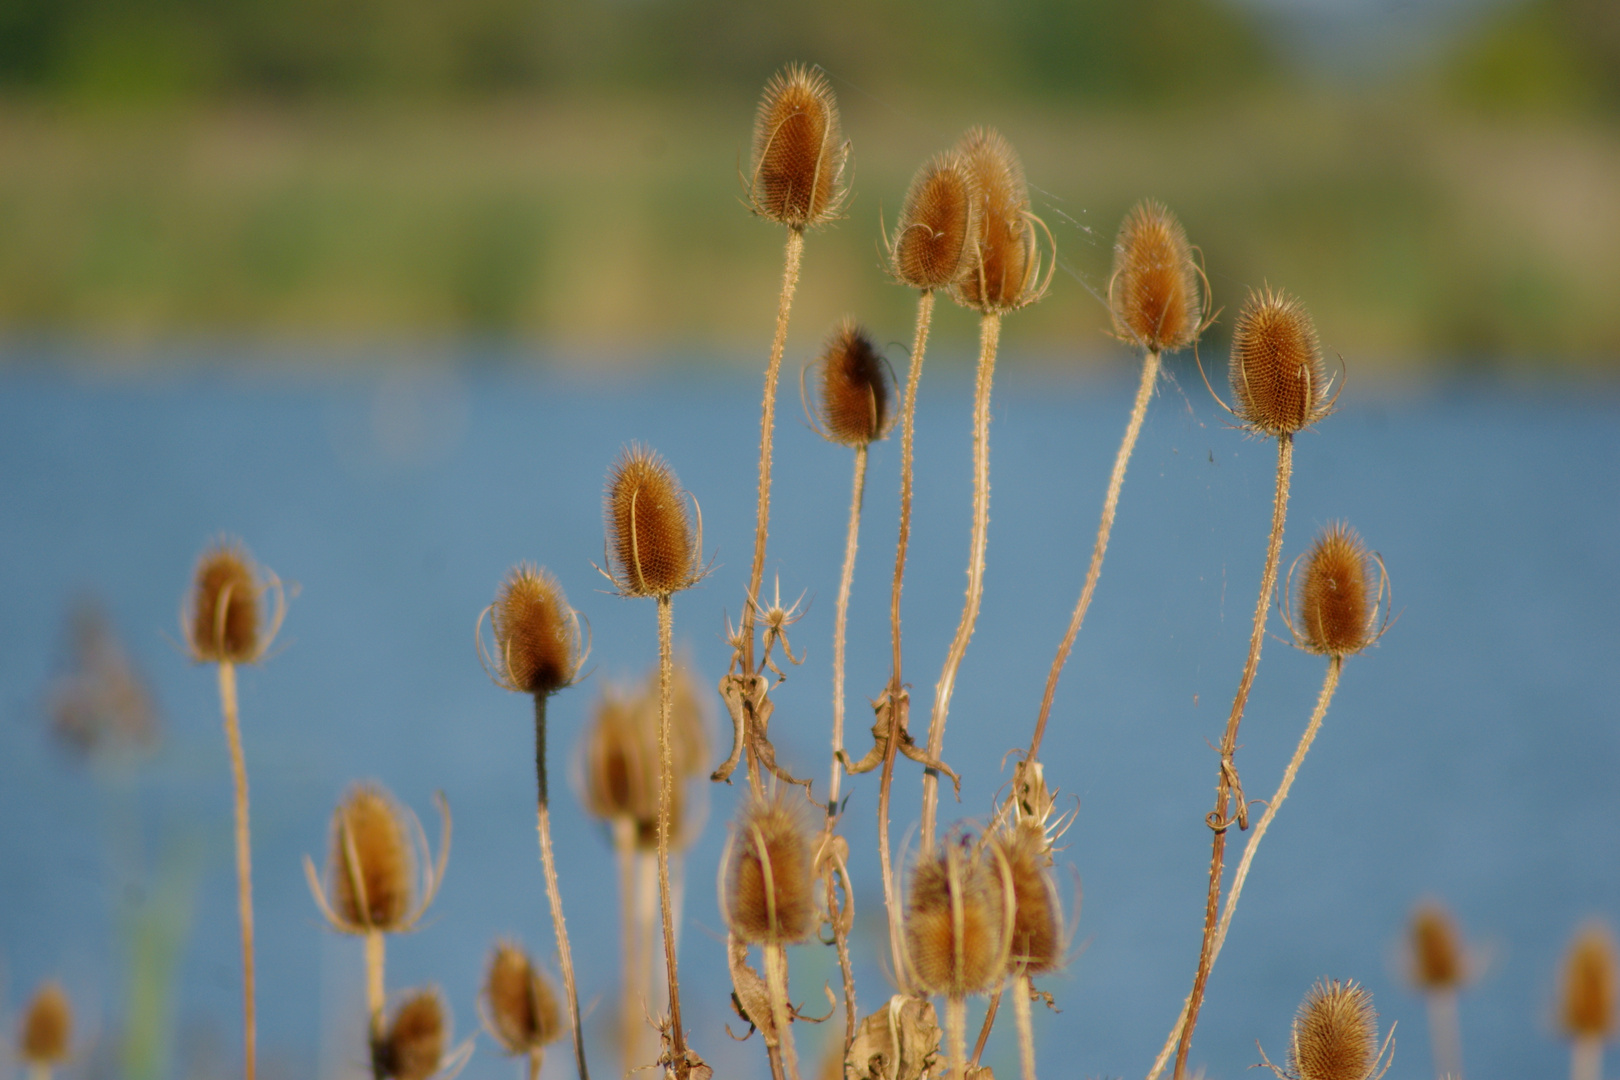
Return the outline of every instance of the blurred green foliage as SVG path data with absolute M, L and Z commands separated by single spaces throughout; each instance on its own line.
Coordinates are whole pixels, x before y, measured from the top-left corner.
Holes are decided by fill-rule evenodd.
M 1461 45 L 1447 64 L 1445 76 L 1454 97 L 1464 105 L 1498 111 L 1534 110 L 1585 113 L 1612 118 L 1620 113 L 1620 3 L 1615 0 L 1530 0 L 1499 11 Z

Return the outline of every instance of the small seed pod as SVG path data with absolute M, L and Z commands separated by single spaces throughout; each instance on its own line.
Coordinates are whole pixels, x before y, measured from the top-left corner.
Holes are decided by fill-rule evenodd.
M 443 824 L 438 859 L 431 859 L 419 820 L 378 786 L 359 783 L 351 788 L 333 815 L 331 848 L 325 885 L 319 880 L 312 860 L 305 858 L 306 877 L 314 900 L 334 929 L 350 934 L 397 933 L 412 929 L 431 904 L 443 876 L 449 849 L 451 822 L 443 795 L 436 797 Z
M 964 135 L 957 148 L 971 176 L 978 199 L 977 227 L 968 260 L 968 270 L 953 287 L 953 297 L 962 305 L 984 313 L 1005 312 L 1031 304 L 1045 294 L 1051 271 L 1043 279 L 1035 229 L 1040 220 L 1030 212 L 1028 192 L 1021 162 L 1010 144 L 994 129 L 974 128 Z
M 585 659 L 581 646 L 577 613 L 569 606 L 560 585 L 549 572 L 526 563 L 513 569 L 499 588 L 495 601 L 485 612 L 490 616 L 495 648 L 486 652 L 482 632 L 478 637 L 480 656 L 493 679 L 508 690 L 546 696 L 573 683 Z
M 1061 902 L 1051 870 L 1050 847 L 1043 828 L 1035 820 L 1026 820 L 996 834 L 995 843 L 1010 873 L 1014 906 L 1009 964 L 1013 971 L 1031 976 L 1054 970 L 1062 964 L 1065 939 Z
M 231 663 L 253 663 L 262 658 L 279 629 L 285 610 L 284 593 L 277 577 L 257 565 L 240 541 L 222 539 L 203 553 L 194 571 L 192 591 L 182 618 L 182 628 L 191 656 L 198 662 Z M 273 591 L 275 602 L 266 626 L 260 598 Z
M 1183 348 L 1197 339 L 1205 318 L 1197 270 L 1182 224 L 1163 204 L 1151 199 L 1138 203 L 1124 218 L 1114 245 L 1114 264 L 1109 291 L 1114 333 L 1121 340 L 1153 353 Z
M 1324 373 L 1316 327 L 1300 300 L 1268 287 L 1262 291 L 1252 291 L 1242 307 L 1234 326 L 1229 377 L 1235 399 L 1234 414 L 1248 427 L 1258 433 L 1275 436 L 1290 435 L 1321 420 L 1331 411 L 1334 399 L 1328 396 L 1331 386 Z
M 1564 1032 L 1572 1038 L 1606 1041 L 1615 1033 L 1616 963 L 1614 943 L 1607 929 L 1601 923 L 1592 923 L 1579 931 L 1571 944 L 1565 960 L 1561 1021 Z
M 1010 898 L 1012 885 L 1006 861 L 994 847 L 976 844 L 966 835 L 944 842 L 938 850 L 922 857 L 914 868 L 904 919 L 906 962 L 913 982 L 929 993 L 959 998 L 989 989 L 1004 975 L 1009 961 L 1014 912 Z
M 377 1075 L 395 1080 L 426 1080 L 439 1070 L 448 1040 L 448 1027 L 443 1000 L 435 989 L 412 992 L 398 1007 L 382 1038 L 373 1046 L 374 1070 Z
M 886 436 L 893 420 L 891 412 L 892 378 L 886 363 L 866 331 L 847 316 L 834 329 L 817 364 L 820 384 L 813 421 L 822 435 L 830 441 L 854 447 L 863 446 Z
M 606 821 L 624 818 L 640 819 L 656 815 L 658 788 L 656 733 L 649 745 L 645 723 L 638 714 L 638 702 L 609 687 L 596 705 L 590 724 L 586 731 L 583 755 L 583 786 L 586 808 L 593 815 Z
M 911 181 L 888 251 L 892 275 L 902 283 L 923 291 L 955 285 L 969 269 L 972 246 L 977 236 L 980 201 L 973 176 L 961 154 L 954 150 L 937 155 L 922 166 Z
M 1461 938 L 1451 917 L 1444 907 L 1434 901 L 1422 905 L 1414 912 L 1410 926 L 1411 970 L 1412 981 L 1420 990 L 1430 993 L 1455 992 L 1461 988 L 1467 977 L 1468 960 Z
M 559 1009 L 553 990 L 520 947 L 507 941 L 497 945 L 486 975 L 483 994 L 486 1024 L 491 1033 L 510 1055 L 520 1055 L 533 1053 L 559 1038 L 562 1032 Z
M 1296 645 L 1312 653 L 1341 657 L 1357 653 L 1375 643 L 1384 631 L 1379 618 L 1388 581 L 1381 559 L 1368 551 L 1356 532 L 1344 522 L 1329 524 L 1305 555 L 1293 616 L 1286 619 Z M 1295 570 L 1299 569 L 1298 563 L 1289 571 L 1289 592 Z M 1383 611 L 1383 622 L 1387 624 L 1388 610 Z
M 672 469 L 653 450 L 633 445 L 621 454 L 610 474 L 605 502 L 608 569 L 605 573 L 624 596 L 665 596 L 690 586 L 700 577 L 701 527 L 694 531 L 686 495 Z
M 33 1066 L 52 1066 L 65 1060 L 69 1056 L 72 1033 L 72 1010 L 68 997 L 60 985 L 49 981 L 38 990 L 24 1012 L 18 1036 L 18 1054 L 22 1061 Z
M 805 940 L 819 925 L 815 906 L 811 832 L 798 805 L 789 801 L 790 795 L 780 794 L 768 800 L 754 799 L 747 805 L 737 823 L 722 865 L 722 911 L 733 935 L 748 944 L 781 945 Z
M 1390 1044 L 1387 1039 L 1382 1050 L 1377 1038 L 1377 1018 L 1370 993 L 1353 981 L 1323 980 L 1312 987 L 1298 1009 L 1293 1024 L 1290 1060 L 1293 1073 L 1300 1080 L 1376 1080 L 1388 1069 L 1385 1053 Z
M 755 213 L 799 231 L 837 217 L 844 201 L 843 174 L 849 147 L 842 139 L 837 106 L 831 87 L 822 74 L 794 64 L 773 76 L 766 86 L 756 114 L 748 198 Z

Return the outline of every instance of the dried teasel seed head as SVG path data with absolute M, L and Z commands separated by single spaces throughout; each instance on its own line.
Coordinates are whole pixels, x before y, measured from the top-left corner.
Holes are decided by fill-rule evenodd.
M 886 363 L 869 336 L 852 318 L 846 317 L 838 325 L 828 339 L 819 362 L 819 389 L 815 411 L 823 435 L 831 441 L 854 447 L 866 445 L 885 436 L 892 420 L 892 378 Z
M 373 1048 L 376 1075 L 396 1080 L 426 1080 L 439 1070 L 449 1038 L 445 1006 L 437 989 L 413 991 L 397 1008 L 382 1038 Z
M 812 831 L 800 805 L 790 794 L 780 793 L 775 798 L 750 800 L 738 818 L 723 869 L 723 910 L 732 934 L 745 943 L 778 945 L 802 941 L 818 927 L 814 896 Z
M 1418 907 L 1412 917 L 1410 928 L 1411 974 L 1414 985 L 1426 992 L 1453 992 L 1461 988 L 1467 977 L 1468 960 L 1461 937 L 1450 915 L 1443 906 L 1435 902 L 1428 902 Z
M 1043 827 L 1036 820 L 1026 820 L 996 834 L 995 842 L 1010 873 L 1014 906 L 1009 964 L 1012 970 L 1031 976 L 1051 971 L 1062 965 L 1065 939 L 1061 902 L 1052 873 L 1050 849 Z
M 1300 1080 L 1367 1080 L 1379 1073 L 1381 1056 L 1377 1033 L 1377 1018 L 1370 993 L 1353 981 L 1323 980 L 1311 988 L 1299 1008 L 1293 1021 L 1291 1060 L 1293 1070 Z
M 1328 525 L 1304 556 L 1291 626 L 1298 646 L 1314 653 L 1340 657 L 1360 652 L 1376 641 L 1380 634 L 1379 611 L 1384 579 L 1381 566 L 1349 525 L 1339 522 Z
M 643 709 L 638 711 L 639 703 L 619 690 L 608 688 L 596 705 L 585 734 L 583 757 L 583 786 L 586 809 L 595 816 L 607 821 L 624 818 L 648 818 L 656 815 L 658 783 L 656 731 L 649 742 Z
M 72 1011 L 70 1001 L 61 986 L 54 982 L 47 982 L 37 991 L 24 1012 L 18 1036 L 18 1055 L 28 1065 L 49 1066 L 65 1060 L 69 1056 L 72 1033 Z
M 986 990 L 1002 977 L 1007 967 L 1011 946 L 1010 889 L 1006 864 L 993 847 L 977 845 L 966 835 L 945 841 L 938 849 L 921 857 L 913 870 L 905 909 L 904 926 L 907 966 L 914 982 L 929 993 L 958 998 Z
M 959 151 L 949 151 L 935 156 L 921 167 L 911 181 L 889 249 L 891 271 L 897 280 L 916 289 L 929 290 L 953 286 L 968 272 L 973 245 L 977 237 L 980 200 L 972 173 Z
M 329 876 L 332 908 L 342 926 L 351 932 L 374 930 L 390 932 L 402 929 L 411 921 L 415 857 L 406 815 L 385 791 L 368 783 L 353 786 L 334 814 Z
M 1010 144 L 994 129 L 974 128 L 964 135 L 956 148 L 970 173 L 978 199 L 977 226 L 968 259 L 969 268 L 954 286 L 952 295 L 961 305 L 986 313 L 1010 311 L 1028 305 L 1043 296 L 1050 276 L 1042 280 L 1036 233 L 1037 218 L 1030 212 L 1028 192 L 1021 162 Z
M 1272 291 L 1269 287 L 1249 294 L 1234 324 L 1229 375 L 1238 419 L 1256 432 L 1273 436 L 1290 435 L 1321 420 L 1331 411 L 1330 382 L 1325 376 L 1315 325 L 1301 302 L 1283 291 Z
M 583 660 L 577 617 L 555 578 L 546 570 L 524 563 L 512 570 L 502 584 L 489 610 L 495 645 L 488 664 L 497 682 L 511 690 L 537 695 L 548 695 L 573 683 Z
M 694 530 L 684 491 L 670 466 L 654 450 L 634 445 L 623 452 L 610 473 L 605 500 L 609 576 L 622 594 L 630 596 L 665 596 L 692 585 L 700 575 L 698 566 L 700 538 Z
M 687 796 L 685 783 L 677 782 L 672 785 L 669 806 L 669 834 L 672 847 L 681 848 L 690 838 L 687 832 L 685 812 Z M 636 849 L 649 852 L 656 851 L 658 847 L 658 814 L 656 800 L 650 812 L 636 818 L 634 840 Z
M 1614 941 L 1606 927 L 1594 922 L 1581 929 L 1572 941 L 1565 959 L 1560 1019 L 1563 1030 L 1570 1038 L 1608 1041 L 1615 1032 L 1615 1016 L 1617 973 Z
M 530 1053 L 556 1040 L 562 1033 L 559 1007 L 552 988 L 521 948 L 513 943 L 503 942 L 498 944 L 491 958 L 484 985 L 483 996 L 487 1022 L 491 1032 L 509 1054 L 517 1055 Z
M 193 585 L 182 622 L 190 654 L 198 662 L 231 663 L 253 663 L 262 657 L 279 627 L 282 612 L 281 593 L 276 577 L 260 569 L 240 541 L 222 539 L 200 555 L 193 576 Z M 266 626 L 261 599 L 268 590 L 275 590 L 277 602 Z
M 1173 213 L 1161 203 L 1150 199 L 1138 203 L 1126 216 L 1115 241 L 1113 273 L 1110 284 L 1110 302 L 1115 336 L 1153 353 L 1182 348 L 1194 342 L 1203 326 L 1204 310 L 1199 285 L 1199 277 L 1183 227 Z
M 798 231 L 827 221 L 838 215 L 846 194 L 841 182 L 849 148 L 842 138 L 836 102 L 830 85 L 821 73 L 793 64 L 770 78 L 757 109 L 748 197 L 754 212 Z

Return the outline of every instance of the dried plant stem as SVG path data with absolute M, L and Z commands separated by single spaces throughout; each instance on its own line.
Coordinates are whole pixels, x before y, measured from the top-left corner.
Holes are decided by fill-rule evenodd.
M 366 932 L 363 939 L 366 976 L 366 997 L 371 1036 L 374 1044 L 382 1038 L 386 1003 L 385 980 L 385 937 L 382 931 L 372 928 Z
M 1575 1038 L 1572 1049 L 1572 1080 L 1601 1080 L 1602 1068 L 1603 1046 L 1601 1037 L 1593 1036 Z
M 965 996 L 951 995 L 946 998 L 946 1034 L 948 1061 L 948 1076 L 953 1080 L 965 1080 L 966 1071 Z
M 548 694 L 534 694 L 534 704 L 538 798 L 537 803 L 537 826 L 542 864 L 548 901 L 558 948 L 560 967 L 566 994 L 580 1080 L 588 1080 L 588 1069 L 585 1054 L 574 971 L 555 865 L 549 820 L 549 803 L 546 760 L 546 714 Z
M 785 946 L 778 944 L 767 944 L 762 947 L 767 987 L 770 996 L 773 1022 L 776 1028 L 780 1051 L 788 1080 L 800 1080 L 795 1045 L 792 1034 L 788 1000 L 787 964 Z
M 1238 812 L 1229 818 L 1235 767 L 1232 763 L 1239 727 L 1256 672 L 1263 643 L 1265 625 L 1275 587 L 1291 476 L 1292 434 L 1278 435 L 1278 466 L 1270 535 L 1245 666 L 1220 746 L 1221 765 L 1218 777 L 1215 809 L 1208 818 L 1214 833 L 1203 935 L 1197 972 L 1187 1007 L 1187 1020 L 1181 1033 L 1173 1076 L 1178 1080 L 1185 1078 L 1186 1061 L 1212 964 L 1227 827 L 1246 812 L 1240 790 Z
M 670 1042 L 677 1080 L 686 1080 L 689 1072 L 684 1031 L 681 1020 L 677 964 L 669 874 L 670 808 L 673 797 L 673 772 L 670 739 L 671 718 L 672 656 L 672 612 L 670 595 L 657 597 L 660 655 L 660 718 L 659 731 L 660 787 L 658 823 L 658 870 L 662 931 L 666 964 L 669 1000 Z
M 898 734 L 900 710 L 906 707 L 896 694 L 903 692 L 891 685 L 891 729 L 885 746 L 878 797 L 878 834 L 880 865 L 888 927 L 893 977 L 897 985 L 906 990 L 910 990 L 910 980 L 902 956 L 903 931 L 898 898 L 893 871 L 889 832 L 891 790 L 899 738 Z
M 843 748 L 843 734 L 845 695 L 845 667 L 847 614 L 857 551 L 861 512 L 868 458 L 868 446 L 856 446 L 851 502 L 844 558 L 836 609 L 833 650 L 833 713 L 832 754 L 827 812 L 829 821 L 836 815 L 840 792 L 842 771 L 839 755 Z
M 235 663 L 223 659 L 218 664 L 218 678 L 224 726 L 230 754 L 234 788 L 235 843 L 240 925 L 242 937 L 245 1080 L 254 1080 L 256 1069 L 256 1029 L 254 931 L 251 872 L 251 839 L 249 819 L 249 790 L 239 726 Z
M 993 991 L 969 1063 L 969 1068 L 977 1068 L 986 1045 L 999 1009 L 1005 987 L 1004 982 Z
M 943 735 L 957 672 L 973 633 L 982 598 L 985 548 L 987 537 L 989 490 L 989 437 L 990 400 L 1001 318 L 997 311 L 981 315 L 981 348 L 977 371 L 973 420 L 973 458 L 974 480 L 973 517 L 967 574 L 968 580 L 962 616 L 936 687 L 926 752 L 930 760 L 938 761 L 943 748 Z M 938 796 L 938 773 L 930 768 L 924 772 L 919 852 L 925 854 L 933 850 Z
M 848 933 L 841 919 L 834 921 L 834 936 L 843 987 L 846 1024 L 844 1043 L 844 1055 L 846 1059 L 853 1043 L 858 1023 L 858 1014 L 850 951 L 848 941 Z M 827 908 L 829 912 L 842 910 L 834 906 L 836 901 L 834 875 L 830 873 L 826 876 L 827 898 Z M 845 893 L 844 905 L 852 904 L 852 898 Z
M 1028 976 L 1020 974 L 1014 981 L 1013 994 L 1014 1013 L 1019 1042 L 1021 1073 L 1022 1080 L 1036 1080 L 1035 1055 L 1031 1010 L 1032 982 Z
M 1448 990 L 1430 991 L 1427 995 L 1428 1015 L 1431 1041 L 1438 1080 L 1462 1080 L 1461 1043 L 1456 991 Z
M 527 1058 L 527 1080 L 539 1080 L 542 1061 L 542 1052 L 538 1047 L 529 1051 Z
M 623 951 L 622 994 L 620 1013 L 620 1040 L 623 1056 L 623 1073 L 627 1075 L 641 1064 L 640 1045 L 646 1027 L 643 1015 L 647 1009 L 648 983 L 644 946 L 645 934 L 638 916 L 640 906 L 636 854 L 634 846 L 635 821 L 627 816 L 620 816 L 612 821 L 613 843 L 618 864 L 621 907 L 621 942 Z
M 1140 432 L 1160 368 L 1160 353 L 1150 351 L 1145 354 L 1141 378 L 1130 418 L 1111 473 L 1098 530 L 1085 581 L 1065 635 L 1054 658 L 1047 680 L 1027 760 L 1032 761 L 1037 757 L 1055 695 L 1060 674 L 1080 630 L 1094 593 L 1108 545 L 1124 478 Z

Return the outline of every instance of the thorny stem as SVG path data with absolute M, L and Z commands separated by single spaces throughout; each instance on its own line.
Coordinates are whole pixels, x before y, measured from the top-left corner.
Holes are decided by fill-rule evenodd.
M 1456 991 L 1448 989 L 1427 993 L 1430 1035 L 1438 1080 L 1463 1080 L 1461 1057 L 1461 1044 Z
M 1066 633 L 1055 656 L 1047 680 L 1027 760 L 1034 761 L 1037 757 L 1055 695 L 1060 674 L 1076 639 L 1094 594 L 1109 541 L 1125 474 L 1144 420 L 1160 367 L 1160 353 L 1152 351 L 1145 353 L 1141 379 L 1128 425 L 1117 454 L 1107 490 L 1096 539 L 1085 581 Z
M 1022 1080 L 1036 1080 L 1035 1056 L 1031 1010 L 1032 983 L 1028 975 L 1020 975 L 1016 978 L 1013 990 L 1014 1013 L 1019 1042 L 1021 1073 Z
M 844 559 L 836 610 L 833 652 L 833 713 L 832 754 L 827 815 L 829 823 L 837 813 L 842 773 L 839 755 L 843 748 L 843 740 L 846 637 L 847 614 L 857 550 L 860 520 L 869 448 L 864 444 L 856 447 L 850 511 Z
M 384 1012 L 386 1000 L 385 987 L 385 938 L 382 931 L 373 928 L 367 930 L 363 938 L 366 975 L 366 997 L 372 1043 L 376 1045 L 382 1039 L 384 1024 Z
M 1288 498 L 1293 443 L 1291 433 L 1279 435 L 1277 478 L 1269 543 L 1254 618 L 1246 663 L 1221 743 L 1221 767 L 1218 775 L 1216 805 L 1208 821 L 1212 823 L 1213 837 L 1204 929 L 1197 972 L 1187 1007 L 1187 1020 L 1180 1037 L 1173 1076 L 1178 1080 L 1185 1078 L 1186 1061 L 1213 960 L 1213 949 L 1223 867 L 1223 859 L 1234 772 L 1232 760 L 1236 747 L 1238 730 L 1255 676 L 1264 638 L 1264 629 L 1275 586 Z M 1238 817 L 1245 813 L 1240 791 Z
M 974 630 L 983 592 L 984 557 L 987 535 L 989 492 L 989 443 L 990 398 L 1001 318 L 997 311 L 981 315 L 981 349 L 976 377 L 973 438 L 974 492 L 970 554 L 967 571 L 968 582 L 962 616 L 936 688 L 929 730 L 927 753 L 930 760 L 938 761 L 943 748 L 943 735 L 957 672 Z M 919 851 L 925 854 L 933 850 L 939 779 L 936 770 L 926 769 L 923 777 L 922 816 Z
M 1005 988 L 1005 984 L 997 986 L 991 996 L 972 1056 L 969 1061 L 969 1068 L 977 1068 L 991 1032 Z
M 889 706 L 891 714 L 890 735 L 885 746 L 878 797 L 878 834 L 880 865 L 889 933 L 889 941 L 895 982 L 903 989 L 909 988 L 910 980 L 902 959 L 902 925 L 891 860 L 889 829 L 891 790 L 900 729 L 900 710 L 905 707 L 892 684 Z
M 1602 1070 L 1603 1043 L 1601 1037 L 1593 1036 L 1584 1036 L 1576 1039 L 1573 1044 L 1572 1053 L 1572 1080 L 1601 1080 Z
M 841 973 L 846 1017 L 846 1032 L 844 1040 L 844 1058 L 848 1057 L 858 1024 L 856 999 L 848 937 L 842 918 L 835 916 L 833 926 L 835 943 Z M 826 891 L 827 909 L 829 913 L 838 912 L 841 917 L 843 909 L 835 906 L 836 898 L 835 875 L 829 871 L 826 877 Z M 852 898 L 845 893 L 844 905 L 852 904 Z
M 670 741 L 672 665 L 672 615 L 671 598 L 668 594 L 657 597 L 660 653 L 660 720 L 659 729 L 660 789 L 658 823 L 658 870 L 663 939 L 668 981 L 671 1046 L 677 1080 L 687 1080 L 689 1073 L 684 1032 L 681 1020 L 676 952 L 669 877 L 670 809 L 673 797 L 673 773 Z
M 787 966 L 785 946 L 774 943 L 766 943 L 762 948 L 767 986 L 782 1059 L 788 1080 L 800 1080 L 795 1045 L 791 1031 L 788 1004 Z
M 256 1029 L 254 931 L 251 873 L 251 840 L 249 820 L 249 790 L 239 726 L 235 663 L 225 660 L 218 663 L 218 678 L 224 726 L 230 754 L 234 788 L 234 825 L 240 925 L 242 937 L 245 1080 L 254 1080 L 256 1069 Z
M 580 1080 L 589 1080 L 570 944 L 567 934 L 553 852 L 549 819 L 549 805 L 546 760 L 546 714 L 548 694 L 534 694 L 534 705 L 538 796 L 537 825 L 546 889 L 559 955 L 559 964 L 566 992 Z

